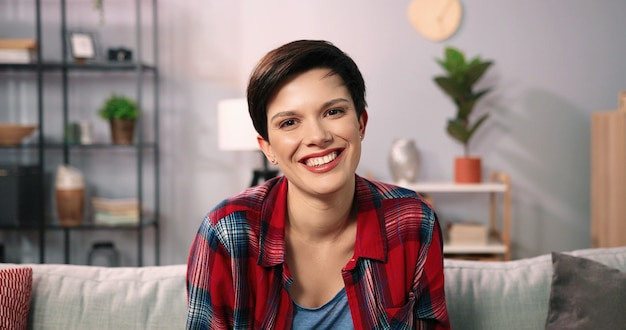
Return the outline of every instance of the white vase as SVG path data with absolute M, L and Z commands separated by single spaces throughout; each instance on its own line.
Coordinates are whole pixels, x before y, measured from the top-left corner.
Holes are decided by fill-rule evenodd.
M 398 138 L 393 141 L 389 154 L 388 162 L 394 182 L 415 183 L 417 180 L 420 168 L 420 157 L 415 143 L 412 139 L 404 138 Z

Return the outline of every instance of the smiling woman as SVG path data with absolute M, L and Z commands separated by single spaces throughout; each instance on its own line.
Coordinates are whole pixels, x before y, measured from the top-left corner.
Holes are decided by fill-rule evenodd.
M 258 138 L 261 148 L 268 158 L 279 164 L 282 171 L 291 181 L 290 188 L 294 194 L 309 194 L 326 195 L 344 190 L 336 196 L 344 198 L 341 202 L 349 205 L 353 194 L 355 173 L 361 155 L 361 142 L 360 137 L 364 135 L 367 115 L 364 110 L 359 118 L 349 92 L 339 75 L 333 74 L 329 68 L 310 69 L 287 80 L 270 100 L 267 107 L 268 125 L 267 133 L 268 139 Z M 303 209 L 294 205 L 294 211 Z
M 270 180 L 225 200 L 206 215 L 192 244 L 188 261 L 187 282 L 189 310 L 187 324 L 188 329 L 274 329 L 331 329 L 414 328 L 449 329 L 449 324 L 444 291 L 442 237 L 439 223 L 433 210 L 415 192 L 384 183 L 366 180 L 355 173 L 361 154 L 361 146 L 368 120 L 365 97 L 365 83 L 357 66 L 347 54 L 327 41 L 302 40 L 289 43 L 271 51 L 261 59 L 251 76 L 248 88 L 248 105 L 260 147 L 269 161 L 279 166 L 284 175 Z

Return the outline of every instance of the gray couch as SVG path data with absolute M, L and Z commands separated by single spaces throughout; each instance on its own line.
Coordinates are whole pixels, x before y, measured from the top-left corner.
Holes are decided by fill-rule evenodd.
M 29 329 L 184 329 L 186 316 L 185 265 L 133 268 L 105 268 L 90 266 L 62 265 L 31 265 L 33 269 L 33 292 L 29 317 Z M 550 254 L 537 257 L 507 262 L 484 262 L 445 260 L 445 267 L 447 302 L 453 329 L 543 329 L 548 311 L 552 267 Z M 626 247 L 606 249 L 591 249 L 572 251 L 571 254 L 599 261 L 607 265 L 626 271 Z M 10 267 L 13 265 L 3 264 L 0 268 Z

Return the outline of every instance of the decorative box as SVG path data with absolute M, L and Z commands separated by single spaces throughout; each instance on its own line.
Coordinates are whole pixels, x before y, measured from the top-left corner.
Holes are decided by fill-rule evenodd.
M 42 211 L 41 199 L 42 193 L 40 188 L 41 174 L 38 165 L 21 166 L 17 165 L 0 165 L 0 225 L 11 225 L 15 226 L 24 225 L 38 225 L 39 217 Z

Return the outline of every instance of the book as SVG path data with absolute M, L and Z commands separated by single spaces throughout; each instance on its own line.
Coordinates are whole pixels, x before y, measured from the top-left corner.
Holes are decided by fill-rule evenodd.
M 36 48 L 37 44 L 35 39 L 0 38 L 0 63 L 30 63 L 35 60 Z
M 105 212 L 96 211 L 94 215 L 94 223 L 98 225 L 118 226 L 129 225 L 139 225 L 139 218 L 138 214 L 136 215 L 115 215 Z
M 0 49 L 0 63 L 31 63 L 34 59 L 34 53 L 27 49 Z
M 485 225 L 477 223 L 465 222 L 461 222 L 457 223 L 452 223 L 448 229 L 448 244 L 461 244 L 484 245 L 488 243 L 488 227 Z
M 138 212 L 139 208 L 139 204 L 137 198 L 112 198 L 92 197 L 92 204 L 95 210 L 97 211 L 116 212 L 120 213 L 131 212 Z
M 0 49 L 24 49 L 32 51 L 36 49 L 37 44 L 35 39 L 32 39 L 0 38 Z

